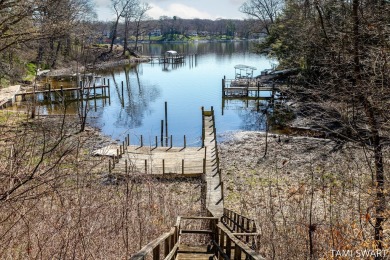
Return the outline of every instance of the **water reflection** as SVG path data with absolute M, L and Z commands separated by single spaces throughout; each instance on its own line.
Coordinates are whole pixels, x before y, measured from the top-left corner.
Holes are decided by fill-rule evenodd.
M 141 127 L 143 123 L 143 119 L 152 112 L 150 105 L 153 102 L 161 95 L 158 86 L 144 83 L 142 77 L 142 68 L 135 66 L 126 66 L 107 71 L 101 73 L 102 77 L 110 79 L 110 100 L 111 105 L 108 107 L 100 107 L 97 112 L 90 115 L 95 119 L 90 121 L 103 129 L 116 129 L 115 137 L 117 138 L 126 133 L 128 129 L 132 129 Z
M 198 54 L 191 59 L 187 58 L 183 64 L 171 64 L 167 66 L 156 63 L 144 63 L 127 66 L 122 66 L 99 72 L 100 80 L 98 84 L 110 81 L 109 98 L 103 98 L 87 101 L 89 123 L 100 128 L 103 133 L 111 136 L 116 139 L 122 140 L 129 134 L 134 145 L 142 134 L 146 145 L 149 139 L 150 143 L 154 143 L 155 137 L 160 135 L 161 120 L 164 119 L 164 103 L 168 102 L 169 135 L 173 135 L 173 145 L 178 146 L 183 145 L 183 135 L 187 136 L 187 145 L 200 145 L 201 129 L 201 106 L 208 110 L 213 105 L 216 117 L 217 132 L 236 130 L 265 130 L 265 122 L 261 112 L 267 105 L 269 93 L 263 93 L 259 99 L 239 100 L 230 100 L 222 99 L 222 88 L 221 81 L 224 76 L 228 79 L 233 79 L 235 75 L 234 65 L 242 64 L 257 67 L 257 72 L 271 67 L 270 59 L 249 52 L 252 42 L 234 42 L 200 43 L 148 44 L 143 46 L 144 55 L 163 55 L 167 50 L 174 50 L 179 53 L 190 54 Z M 47 104 L 42 101 L 42 113 L 60 113 L 61 105 L 57 106 L 53 98 L 52 103 Z M 68 102 L 67 107 L 67 112 L 77 114 L 78 109 L 77 102 Z

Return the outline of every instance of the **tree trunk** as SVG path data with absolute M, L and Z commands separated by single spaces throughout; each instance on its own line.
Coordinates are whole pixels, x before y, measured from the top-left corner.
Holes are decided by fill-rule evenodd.
M 109 53 L 112 53 L 113 49 L 114 42 L 117 36 L 117 27 L 119 22 L 120 16 L 118 16 L 115 22 L 111 38 L 111 41 Z
M 128 37 L 129 23 L 129 19 L 126 15 L 125 21 L 124 38 L 124 44 L 123 49 L 122 56 L 125 56 L 126 52 L 128 49 Z

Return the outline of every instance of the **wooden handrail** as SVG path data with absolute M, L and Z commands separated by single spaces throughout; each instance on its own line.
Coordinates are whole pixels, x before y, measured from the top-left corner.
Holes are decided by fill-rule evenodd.
M 250 219 L 235 212 L 231 210 L 224 208 L 224 211 L 223 216 L 221 221 L 224 225 L 225 223 L 226 228 L 230 230 L 230 232 L 238 234 L 242 234 L 243 235 L 238 235 L 236 236 L 241 236 L 239 239 L 248 245 L 251 241 L 253 245 L 257 243 L 253 243 L 255 238 L 254 238 L 258 233 L 257 234 L 257 229 L 256 222 L 252 219 Z M 249 235 L 252 234 L 254 235 Z
M 236 259 L 241 259 L 241 255 L 243 254 L 245 255 L 245 259 L 258 260 L 264 260 L 264 258 L 259 254 L 252 249 L 246 244 L 234 236 L 230 231 L 225 225 L 221 223 L 217 225 L 218 232 L 220 236 L 219 240 L 219 244 L 222 249 L 225 248 L 225 253 L 231 260 L 231 258 Z M 232 258 L 231 252 L 232 254 L 232 249 L 234 249 L 234 255 Z
M 178 248 L 180 240 L 179 239 L 180 226 L 181 218 L 178 216 L 175 226 L 171 228 L 171 230 L 152 241 L 146 245 L 139 251 L 137 253 L 130 257 L 130 260 L 142 260 L 146 258 L 149 254 L 153 254 L 153 260 L 160 259 L 160 254 L 161 244 L 164 243 L 164 259 L 167 260 L 174 259 L 177 253 Z
M 224 252 L 222 247 L 214 240 L 212 240 L 212 242 L 216 249 L 215 251 L 215 255 L 219 258 L 218 259 L 230 260 L 230 259 Z

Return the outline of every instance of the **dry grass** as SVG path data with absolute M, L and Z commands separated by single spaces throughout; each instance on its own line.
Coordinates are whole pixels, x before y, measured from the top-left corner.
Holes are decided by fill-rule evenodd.
M 313 258 L 332 258 L 332 249 L 341 250 L 374 249 L 373 232 L 373 224 L 375 188 L 372 183 L 370 166 L 366 158 L 371 158 L 371 153 L 351 144 L 342 145 L 329 140 L 304 137 L 270 136 L 267 156 L 263 158 L 265 147 L 264 133 L 242 132 L 235 134 L 220 146 L 221 161 L 226 191 L 225 206 L 257 220 L 260 234 L 258 248 L 263 255 L 271 259 L 306 259 L 310 254 L 310 234 Z M 389 225 L 386 222 L 385 231 L 386 243 L 390 242 Z M 389 168 L 389 151 L 386 151 L 385 169 Z
M 125 181 L 119 185 L 105 185 L 104 178 L 107 174 L 107 163 L 104 158 L 92 157 L 90 152 L 98 145 L 102 145 L 111 141 L 92 129 L 82 133 L 77 132 L 78 124 L 71 118 L 63 124 L 60 118 L 49 118 L 27 122 L 25 115 L 6 114 L 2 111 L 0 119 L 1 142 L 0 149 L 0 195 L 17 187 L 0 201 L 0 259 L 52 258 L 101 259 L 116 259 L 127 258 L 147 243 L 169 229 L 174 223 L 178 215 L 197 215 L 200 209 L 200 198 L 201 182 L 197 180 L 182 182 L 161 182 L 144 177 L 133 183 Z

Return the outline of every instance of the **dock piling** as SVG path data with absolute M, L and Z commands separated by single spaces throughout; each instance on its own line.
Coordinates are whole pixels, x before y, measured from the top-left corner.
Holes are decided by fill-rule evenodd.
M 165 102 L 165 128 L 166 146 L 168 146 L 168 125 L 167 110 L 167 102 Z
M 164 120 L 161 120 L 161 147 L 163 147 L 163 138 L 164 124 Z

